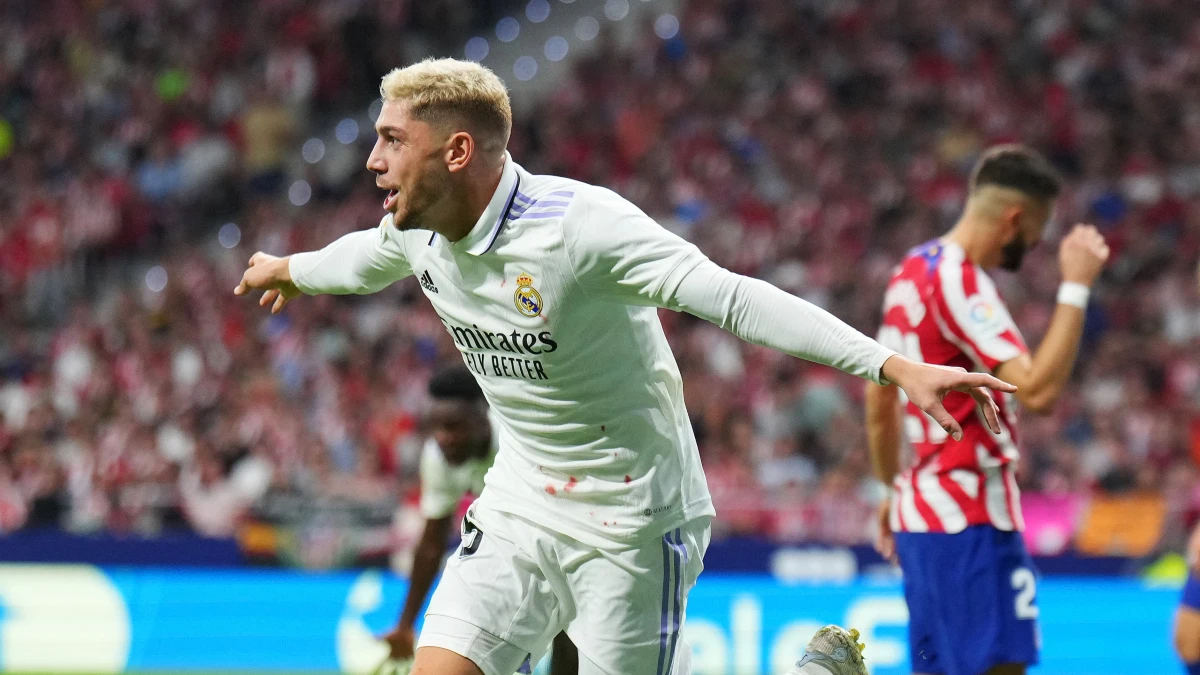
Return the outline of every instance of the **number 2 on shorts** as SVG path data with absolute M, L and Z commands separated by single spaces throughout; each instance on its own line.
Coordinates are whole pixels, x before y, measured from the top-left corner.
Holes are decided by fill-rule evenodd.
M 1036 581 L 1035 576 L 1029 568 L 1021 567 L 1014 570 L 1011 577 L 1012 588 L 1017 592 L 1015 603 L 1015 614 L 1018 619 L 1036 619 L 1039 614 L 1039 610 L 1035 603 L 1036 593 Z

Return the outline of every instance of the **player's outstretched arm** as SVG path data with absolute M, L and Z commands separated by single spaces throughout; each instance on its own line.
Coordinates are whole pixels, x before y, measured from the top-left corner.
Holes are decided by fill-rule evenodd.
M 1017 388 L 988 374 L 969 373 L 963 369 L 919 363 L 899 355 L 859 332 L 828 312 L 762 281 L 732 273 L 705 259 L 680 281 L 670 306 L 684 310 L 711 321 L 750 342 L 775 349 L 808 360 L 830 365 L 880 384 L 893 383 L 903 389 L 914 404 L 924 411 L 957 440 L 961 438 L 961 426 L 942 406 L 942 398 L 951 391 L 968 392 L 979 404 L 992 431 L 999 434 L 998 409 L 985 389 L 1014 392 Z
M 451 516 L 441 518 L 427 519 L 422 536 L 415 550 L 407 595 L 396 626 L 382 637 L 389 645 L 392 658 L 400 660 L 413 658 L 415 639 L 415 622 L 440 569 L 451 529 Z
M 598 189 L 586 198 L 576 198 L 564 220 L 564 241 L 577 278 L 586 292 L 633 304 L 652 305 L 686 312 L 708 320 L 747 341 L 811 361 L 829 365 L 880 384 L 895 383 L 905 390 L 911 400 L 958 439 L 962 430 L 941 404 L 942 397 L 952 389 L 970 393 L 980 404 L 992 430 L 999 433 L 996 407 L 984 387 L 1014 392 L 1016 388 L 989 375 L 973 374 L 957 369 L 915 363 L 896 354 L 824 310 L 763 281 L 730 272 L 710 261 L 693 245 L 664 229 L 633 205 L 608 190 Z
M 302 293 L 310 295 L 327 294 L 362 294 L 373 293 L 412 273 L 404 251 L 402 238 L 392 228 L 390 217 L 386 217 L 377 228 L 349 233 L 320 250 L 278 257 L 259 252 L 252 257 L 241 281 L 234 290 L 236 295 L 244 295 L 253 290 L 264 290 L 260 305 L 271 305 L 272 313 L 277 313 L 293 298 Z

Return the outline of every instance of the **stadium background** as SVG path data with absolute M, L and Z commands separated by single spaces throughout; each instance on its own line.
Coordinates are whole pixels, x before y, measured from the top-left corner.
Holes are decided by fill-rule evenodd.
M 772 281 L 873 334 L 887 273 L 905 249 L 945 231 L 961 209 L 965 172 L 984 146 L 1019 139 L 1043 150 L 1069 177 L 1048 242 L 1032 253 L 1021 276 L 996 279 L 1031 345 L 1041 340 L 1057 284 L 1056 232 L 1079 220 L 1097 224 L 1115 253 L 1093 296 L 1083 350 L 1069 390 L 1052 415 L 1022 419 L 1027 539 L 1041 566 L 1046 673 L 1175 672 L 1166 631 L 1184 567 L 1178 553 L 1200 505 L 1200 305 L 1195 268 L 1200 246 L 1200 4 L 1186 0 L 915 0 L 430 0 L 396 1 L 7 0 L 0 4 L 0 553 L 0 573 L 0 667 L 7 671 L 364 670 L 378 657 L 369 635 L 388 626 L 403 595 L 403 568 L 420 524 L 413 508 L 425 382 L 434 368 L 460 358 L 411 279 L 371 298 L 307 298 L 276 318 L 230 293 L 250 253 L 306 250 L 378 221 L 380 197 L 364 170 L 381 74 L 430 54 L 481 59 L 511 86 L 517 118 L 510 150 L 526 168 L 612 186 L 728 268 Z M 903 610 L 894 573 L 869 550 L 874 506 L 882 494 L 868 474 L 859 381 L 748 345 L 692 317 L 664 312 L 719 516 L 708 568 L 689 611 L 690 635 L 704 673 L 765 673 L 797 652 L 811 623 L 851 621 L 868 630 L 876 673 L 904 672 Z

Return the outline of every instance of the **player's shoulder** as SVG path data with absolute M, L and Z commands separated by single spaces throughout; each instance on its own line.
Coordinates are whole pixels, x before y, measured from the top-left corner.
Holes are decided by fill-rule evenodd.
M 997 293 L 994 282 L 985 270 L 968 258 L 962 248 L 956 245 L 944 246 L 944 251 L 937 267 L 935 290 L 946 299 L 961 298 L 972 298 L 977 296 L 996 297 Z
M 560 176 L 524 173 L 518 186 L 509 215 L 510 219 L 523 219 L 536 216 L 564 219 L 570 214 L 569 220 L 576 221 L 593 212 L 631 209 L 636 211 L 637 207 L 616 192 L 608 188 Z
M 908 249 L 898 264 L 893 268 L 890 285 L 915 285 L 923 287 L 934 281 L 937 275 L 939 266 L 945 262 L 945 251 L 938 240 L 933 240 Z
M 532 220 L 563 219 L 568 211 L 582 199 L 586 199 L 588 185 L 579 181 L 552 175 L 541 175 L 524 173 L 517 185 L 507 215 L 508 220 Z
M 909 250 L 893 275 L 893 283 L 898 280 L 908 280 L 928 289 L 931 294 L 941 294 L 947 285 L 961 287 L 967 279 L 976 279 L 987 276 L 978 266 L 971 262 L 959 245 L 935 239 L 916 246 Z
M 884 299 L 885 312 L 892 307 L 902 306 L 908 309 L 910 316 L 924 315 L 924 310 L 916 311 L 916 307 L 939 302 L 944 295 L 944 287 L 947 278 L 962 278 L 962 265 L 969 264 L 960 247 L 935 239 L 910 248 L 893 270 Z

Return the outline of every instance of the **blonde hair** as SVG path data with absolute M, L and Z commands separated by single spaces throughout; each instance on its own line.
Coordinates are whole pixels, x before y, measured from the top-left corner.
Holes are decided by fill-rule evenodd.
M 380 93 L 383 99 L 389 102 L 404 101 L 410 105 L 410 114 L 413 118 L 433 124 L 459 126 L 472 133 L 485 151 L 502 151 L 507 145 L 512 123 L 511 105 L 507 89 L 501 80 L 489 69 L 475 62 L 442 58 L 424 60 L 406 67 L 394 69 L 382 78 Z

